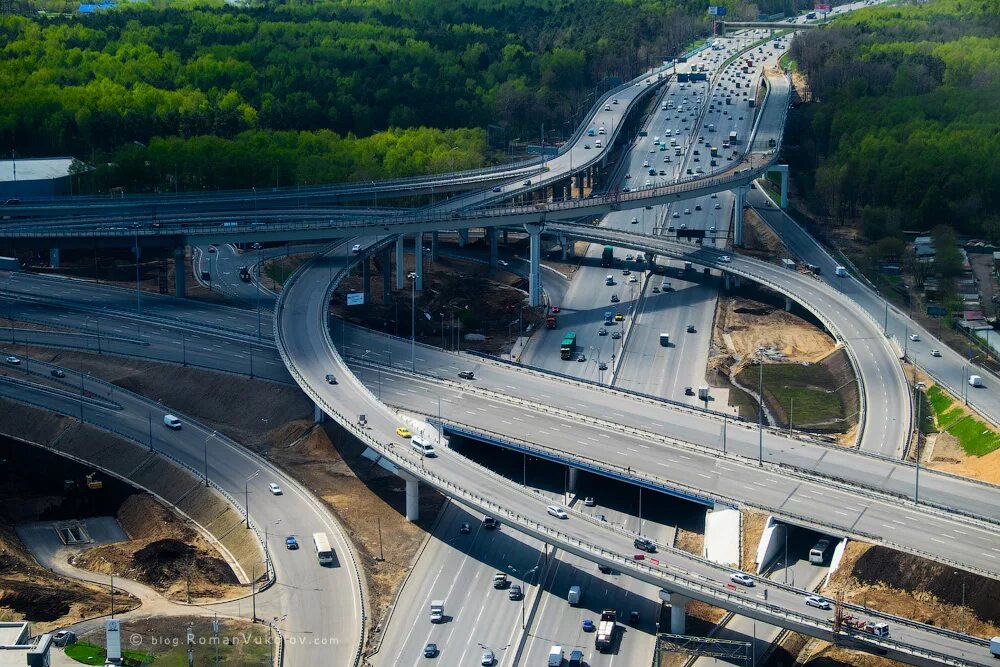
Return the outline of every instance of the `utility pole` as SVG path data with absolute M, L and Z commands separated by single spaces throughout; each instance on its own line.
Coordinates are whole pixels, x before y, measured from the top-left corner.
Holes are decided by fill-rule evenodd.
M 762 466 L 762 437 L 763 407 L 763 359 L 759 357 L 759 393 L 758 426 L 759 443 L 758 464 Z

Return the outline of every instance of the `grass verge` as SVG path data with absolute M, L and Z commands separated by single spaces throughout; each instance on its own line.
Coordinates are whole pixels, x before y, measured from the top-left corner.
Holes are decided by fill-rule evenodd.
M 842 431 L 847 427 L 845 403 L 836 391 L 836 381 L 822 364 L 765 364 L 763 368 L 763 380 L 765 399 L 768 409 L 776 418 L 780 427 L 787 427 L 790 419 L 794 428 Z M 740 384 L 752 388 L 757 386 L 759 381 L 757 365 L 743 369 L 738 376 Z
M 65 650 L 66 655 L 76 661 L 86 665 L 105 665 L 106 652 L 104 648 L 96 645 L 84 642 L 79 642 L 68 646 Z M 122 654 L 126 664 L 141 664 L 143 660 L 147 657 L 144 652 L 136 651 L 123 651 Z M 149 664 L 153 661 L 149 659 Z
M 939 430 L 944 431 L 955 437 L 964 451 L 968 454 L 974 456 L 982 456 L 1000 448 L 1000 434 L 996 433 L 989 425 L 971 416 L 949 395 L 937 386 L 931 386 L 927 393 Z

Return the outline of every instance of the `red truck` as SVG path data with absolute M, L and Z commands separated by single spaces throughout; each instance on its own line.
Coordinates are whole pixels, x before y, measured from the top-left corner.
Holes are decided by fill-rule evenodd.
M 557 317 L 554 315 L 549 315 L 546 319 L 546 328 L 551 329 L 557 329 Z

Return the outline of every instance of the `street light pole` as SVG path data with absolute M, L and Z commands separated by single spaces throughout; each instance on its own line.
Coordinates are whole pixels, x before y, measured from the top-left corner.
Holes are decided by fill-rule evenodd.
M 255 478 L 261 473 L 260 469 L 256 470 L 256 471 L 246 478 L 245 483 L 245 500 L 246 522 L 246 528 L 249 529 L 250 527 L 250 520 L 249 497 L 248 486 L 250 481 Z
M 763 358 L 758 358 L 759 368 L 759 389 L 758 424 L 759 447 L 758 456 L 758 464 L 762 466 L 762 442 L 763 402 Z
M 411 371 L 415 373 L 415 296 L 416 274 L 411 279 Z
M 207 457 L 208 453 L 207 442 L 217 435 L 217 431 L 213 431 L 204 441 L 204 483 L 206 487 L 209 487 L 208 469 L 208 461 Z

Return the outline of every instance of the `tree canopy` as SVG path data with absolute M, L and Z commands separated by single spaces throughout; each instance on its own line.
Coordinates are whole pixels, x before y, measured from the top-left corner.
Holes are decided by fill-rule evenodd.
M 791 56 L 806 76 L 815 101 L 792 116 L 786 153 L 800 188 L 819 210 L 841 218 L 860 218 L 862 232 L 871 240 L 898 235 L 904 230 L 928 230 L 944 223 L 967 235 L 981 235 L 1000 242 L 1000 205 L 995 195 L 1000 189 L 1000 31 L 1000 13 L 995 0 L 934 0 L 913 5 L 869 8 L 843 18 L 826 29 L 803 34 L 792 41 Z

